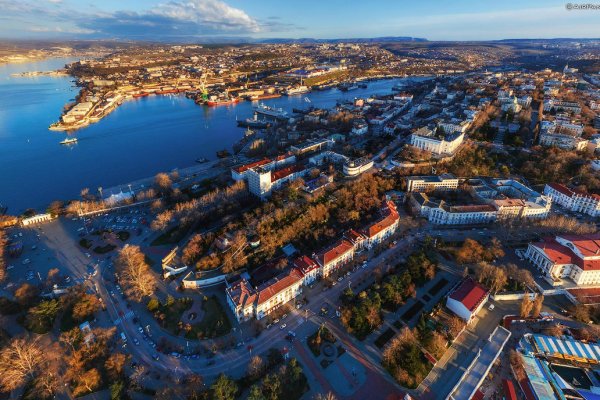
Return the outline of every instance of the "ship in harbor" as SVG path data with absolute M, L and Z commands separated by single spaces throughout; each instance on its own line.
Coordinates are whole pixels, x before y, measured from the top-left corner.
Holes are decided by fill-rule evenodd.
M 338 86 L 339 90 L 344 91 L 349 91 L 358 89 L 360 87 L 355 83 L 343 83 Z
M 238 97 L 227 97 L 225 98 L 216 98 L 207 100 L 206 103 L 207 106 L 216 106 L 229 105 L 236 104 L 240 101 Z
M 268 106 L 262 103 L 261 103 L 254 107 L 253 108 L 254 112 L 259 115 L 263 115 L 270 118 L 280 119 L 284 119 L 288 117 L 288 113 L 281 108 L 276 108 Z
M 259 119 L 257 113 L 255 113 L 252 118 L 247 118 L 244 120 L 238 120 L 237 122 L 239 127 L 258 128 L 266 128 L 272 123 L 266 119 Z
M 62 145 L 68 145 L 77 143 L 77 138 L 67 138 L 60 142 L 58 142 Z
M 251 101 L 259 101 L 265 99 L 269 99 L 281 97 L 281 94 L 277 93 L 264 93 L 266 94 L 256 95 L 250 96 L 249 99 Z
M 286 89 L 283 93 L 288 96 L 303 94 L 310 92 L 310 88 L 306 86 L 302 85 Z

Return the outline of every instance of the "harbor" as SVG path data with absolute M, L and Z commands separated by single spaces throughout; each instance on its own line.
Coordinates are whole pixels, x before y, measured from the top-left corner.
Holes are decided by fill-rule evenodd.
M 233 146 L 245 137 L 245 128 L 237 126 L 237 121 L 253 118 L 256 108 L 261 104 L 291 115 L 294 109 L 305 109 L 309 107 L 330 108 L 340 101 L 376 94 L 387 94 L 403 79 L 388 79 L 367 82 L 368 88 L 344 92 L 336 88 L 312 91 L 305 95 L 284 96 L 217 107 L 199 106 L 182 94 L 152 95 L 136 98 L 126 101 L 97 123 L 92 124 L 67 137 L 77 137 L 76 145 L 58 145 L 65 137 L 47 129 L 53 117 L 65 104 L 75 97 L 77 90 L 69 78 L 57 76 L 38 76 L 33 78 L 11 77 L 13 73 L 57 69 L 65 65 L 66 60 L 53 60 L 42 63 L 2 66 L 0 73 L 0 120 L 2 124 L 3 145 L 0 149 L 0 173 L 4 178 L 1 202 L 8 207 L 10 213 L 20 213 L 31 207 L 43 209 L 54 200 L 76 199 L 84 187 L 96 192 L 98 187 L 114 187 L 124 183 L 152 177 L 157 173 L 199 165 L 196 160 L 216 160 L 218 151 L 226 149 L 233 154 Z M 10 88 L 12 93 L 9 97 L 3 88 Z M 32 95 L 37 99 L 30 103 Z

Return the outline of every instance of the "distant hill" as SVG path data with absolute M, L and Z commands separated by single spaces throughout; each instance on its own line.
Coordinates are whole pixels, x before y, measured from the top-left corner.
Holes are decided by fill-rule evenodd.
M 386 37 L 364 38 L 342 38 L 326 39 L 304 38 L 293 39 L 279 38 L 259 39 L 255 41 L 258 43 L 272 44 L 283 43 L 309 44 L 314 43 L 340 43 L 344 42 L 361 43 L 393 42 L 427 42 L 428 40 L 424 38 L 419 38 L 399 36 L 388 36 Z

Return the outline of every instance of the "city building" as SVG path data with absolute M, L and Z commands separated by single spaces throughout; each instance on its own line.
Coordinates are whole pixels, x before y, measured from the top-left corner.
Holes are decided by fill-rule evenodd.
M 354 245 L 345 239 L 341 239 L 333 245 L 312 256 L 319 265 L 321 270 L 319 274 L 323 277 L 328 277 L 332 272 L 353 259 L 355 251 Z
M 393 234 L 397 229 L 399 221 L 399 216 L 395 204 L 391 201 L 387 201 L 381 211 L 382 215 L 380 219 L 364 228 L 362 232 L 365 238 L 365 245 L 370 246 L 378 244 Z
M 239 322 L 245 321 L 251 318 L 261 319 L 284 304 L 298 296 L 302 293 L 303 275 L 301 271 L 296 268 L 288 268 L 275 277 L 255 288 L 254 289 L 250 283 L 246 278 L 242 278 L 226 288 L 227 302 Z
M 540 242 L 530 243 L 525 253 L 525 257 L 541 272 L 548 282 L 555 286 L 561 284 L 563 279 L 568 278 L 577 285 L 600 285 L 600 233 L 584 235 L 562 235 L 546 239 Z
M 422 150 L 431 152 L 435 155 L 451 155 L 455 153 L 463 142 L 464 138 L 464 132 L 455 132 L 439 134 L 439 135 L 427 127 L 423 127 L 416 131 L 410 135 L 410 144 Z
M 247 179 L 247 174 L 250 169 L 256 168 L 260 167 L 266 170 L 270 170 L 286 165 L 291 164 L 296 162 L 296 157 L 290 153 L 280 155 L 273 159 L 268 158 L 264 158 L 247 164 L 239 165 L 231 169 L 232 180 L 233 179 L 237 181 Z
M 45 222 L 52 220 L 52 215 L 48 213 L 44 213 L 46 214 L 38 214 L 22 219 L 21 222 L 22 226 L 27 226 L 40 223 Z
M 365 158 L 360 158 L 350 161 L 346 161 L 343 166 L 343 171 L 346 176 L 352 177 L 357 176 L 370 169 L 373 167 L 374 163 L 371 159 L 364 157 Z
M 248 182 L 249 191 L 255 195 L 262 198 L 268 197 L 272 191 L 278 189 L 285 183 L 292 181 L 305 175 L 309 171 L 301 164 L 293 164 L 277 170 L 264 169 L 263 167 L 257 167 L 249 169 L 246 174 Z
M 449 309 L 462 319 L 468 323 L 472 322 L 475 317 L 487 301 L 489 296 L 489 290 L 469 277 L 468 277 L 461 281 L 458 285 L 450 294 L 447 299 L 446 304 L 447 308 Z
M 459 181 L 454 175 L 448 173 L 446 174 L 442 174 L 438 176 L 414 176 L 406 178 L 407 187 L 406 192 L 428 192 L 434 190 L 438 190 L 457 189 Z
M 596 194 L 591 194 L 578 190 L 571 189 L 562 184 L 554 183 L 548 183 L 544 189 L 544 193 L 552 198 L 552 201 L 571 211 L 587 214 L 593 217 L 597 217 L 600 216 L 600 196 Z
M 314 140 L 309 140 L 301 144 L 295 145 L 290 146 L 290 151 L 296 155 L 301 155 L 310 152 L 318 151 L 330 148 L 334 144 L 333 140 L 327 139 L 318 139 Z

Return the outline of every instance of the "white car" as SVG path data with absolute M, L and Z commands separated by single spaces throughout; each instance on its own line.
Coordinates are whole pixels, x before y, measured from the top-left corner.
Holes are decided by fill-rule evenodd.
M 285 323 L 281 325 L 280 328 L 281 330 L 285 329 L 287 325 Z

